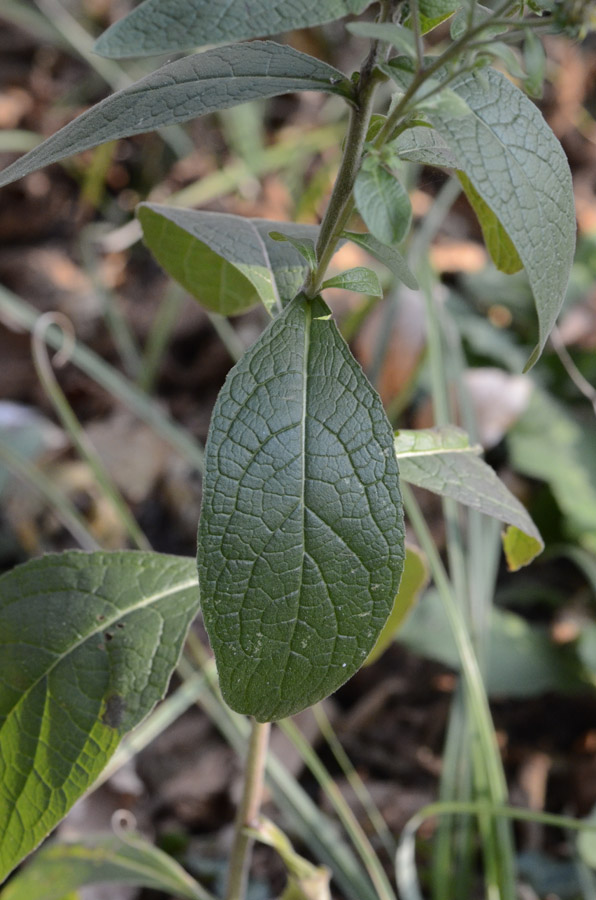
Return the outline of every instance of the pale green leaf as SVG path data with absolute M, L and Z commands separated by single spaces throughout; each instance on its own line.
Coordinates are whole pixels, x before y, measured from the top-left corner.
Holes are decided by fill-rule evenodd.
M 401 159 L 425 165 L 450 168 L 457 168 L 457 157 L 439 133 L 430 127 L 417 126 L 404 131 L 391 145 Z
M 415 485 L 455 500 L 478 511 L 518 528 L 542 546 L 543 542 L 535 525 L 525 508 L 510 492 L 494 471 L 481 457 L 481 447 L 470 445 L 467 433 L 454 426 L 411 431 L 401 430 L 396 434 L 395 449 L 403 479 Z
M 502 535 L 502 540 L 503 548 L 508 567 L 510 571 L 517 571 L 521 568 L 529 564 L 542 552 L 544 545 L 542 541 L 531 535 L 527 534 L 515 526 L 510 525 Z
M 277 34 L 324 23 L 364 11 L 373 0 L 286 0 L 217 0 L 166 0 L 146 0 L 137 9 L 110 27 L 96 42 L 94 50 L 101 55 L 114 58 L 133 56 L 144 56 L 188 49 L 209 44 L 224 43 Z
M 362 293 L 377 297 L 382 296 L 383 292 L 381 288 L 377 274 L 372 270 L 366 267 L 356 267 L 338 274 L 326 280 L 322 286 L 322 289 L 333 288 L 339 288 Z
M 297 237 L 277 231 L 271 231 L 268 236 L 277 242 L 289 242 L 300 254 L 306 261 L 310 269 L 315 270 L 317 263 L 315 245 L 313 240 L 309 238 L 303 238 Z
M 371 22 L 354 22 L 347 25 L 347 30 L 357 36 L 380 40 L 389 43 L 401 52 L 412 57 L 416 57 L 416 45 L 411 31 L 407 28 L 400 25 L 388 22 L 381 23 Z
M 494 15 L 493 10 L 477 2 L 472 2 L 470 11 L 470 3 L 463 6 L 460 2 L 457 6 L 461 7 L 452 20 L 450 28 L 450 35 L 453 40 L 459 40 L 466 32 L 470 26 L 474 27 L 477 26 Z M 491 38 L 508 30 L 507 26 L 502 24 L 487 26 L 482 32 L 482 37 L 486 39 Z
M 543 86 L 546 73 L 546 55 L 541 40 L 531 29 L 527 29 L 525 36 L 524 49 L 524 63 L 526 68 L 527 76 L 524 82 L 524 88 L 528 94 L 536 98 L 541 98 L 543 93 Z
M 416 279 L 402 255 L 394 248 L 387 247 L 370 234 L 354 232 L 343 232 L 342 237 L 351 241 L 364 249 L 384 265 L 400 280 L 408 287 L 413 290 L 417 290 L 419 286 Z
M 380 401 L 350 353 L 322 299 L 297 296 L 230 373 L 215 407 L 208 444 L 198 555 L 203 614 L 215 654 L 223 696 L 232 708 L 265 721 L 289 716 L 327 696 L 353 675 L 369 654 L 391 610 L 403 566 L 403 522 L 397 470 L 390 427 Z
M 563 303 L 575 247 L 575 219 L 570 170 L 562 148 L 535 105 L 502 74 L 488 68 L 480 74 L 468 73 L 455 80 L 451 87 L 468 106 L 470 113 L 455 118 L 442 112 L 440 107 L 428 111 L 428 116 L 457 158 L 457 168 L 464 172 L 480 196 L 501 223 L 523 262 L 533 291 L 539 322 L 539 342 L 528 364 L 533 365 L 542 350 Z
M 287 224 L 260 219 L 250 219 L 229 214 L 198 210 L 184 210 L 168 206 L 145 203 L 136 208 L 145 242 L 161 266 L 207 309 L 223 315 L 234 315 L 262 302 L 271 314 L 281 309 L 282 302 L 293 298 L 301 286 L 307 271 L 306 263 L 290 244 L 282 244 L 270 238 L 269 233 L 274 227 L 282 227 L 300 239 L 312 239 L 319 233 L 316 226 Z
M 0 173 L 0 186 L 57 161 L 111 140 L 155 130 L 163 126 L 185 122 L 202 115 L 252 100 L 298 91 L 312 90 L 333 93 L 349 98 L 352 91 L 351 83 L 337 70 L 323 62 L 286 46 L 266 40 L 214 49 L 167 64 L 129 87 L 115 93 L 87 111 Z
M 331 873 L 327 866 L 317 866 L 296 853 L 286 834 L 271 821 L 262 817 L 254 828 L 247 829 L 252 837 L 262 843 L 274 848 L 280 856 L 287 870 L 288 881 L 280 900 L 331 900 L 331 894 L 329 885 Z
M 425 556 L 418 548 L 406 542 L 406 550 L 403 573 L 398 592 L 395 599 L 391 613 L 373 649 L 366 660 L 365 665 L 369 665 L 378 659 L 390 645 L 416 602 L 421 592 L 428 583 L 429 575 Z
M 515 247 L 499 220 L 480 196 L 466 175 L 462 171 L 457 174 L 465 194 L 477 217 L 481 227 L 486 247 L 495 266 L 501 271 L 507 274 L 513 274 L 523 269 L 523 264 Z
M 354 188 L 354 197 L 358 211 L 372 235 L 382 243 L 391 246 L 399 243 L 405 236 L 411 223 L 412 211 L 410 200 L 406 190 L 395 176 L 373 159 L 368 158 L 358 174 Z
M 141 721 L 164 694 L 188 627 L 198 608 L 198 588 L 192 560 L 141 552 L 70 552 L 46 556 L 18 567 L 0 578 L 0 881 L 31 851 L 64 816 L 75 800 L 90 787 L 114 751 L 123 735 Z
M 419 6 L 421 30 L 423 34 L 428 32 L 450 17 L 462 4 L 462 0 L 419 0 Z
M 0 895 L 0 900 L 63 900 L 64 895 L 79 888 L 98 883 L 116 883 L 150 888 L 190 900 L 209 900 L 210 895 L 198 885 L 184 869 L 170 857 L 137 834 L 126 833 L 122 837 L 110 834 L 90 835 L 77 842 L 54 843 L 43 848 L 26 868 L 13 879 Z

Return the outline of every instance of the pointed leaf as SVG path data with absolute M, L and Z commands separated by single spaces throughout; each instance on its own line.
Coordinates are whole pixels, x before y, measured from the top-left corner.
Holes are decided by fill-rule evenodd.
M 478 193 L 502 224 L 523 262 L 533 291 L 539 320 L 539 342 L 527 366 L 532 365 L 541 353 L 563 303 L 575 247 L 575 219 L 570 170 L 565 155 L 558 141 L 533 103 L 504 76 L 493 69 L 485 69 L 481 74 L 467 73 L 452 83 L 452 90 L 468 104 L 469 114 L 455 118 L 441 111 L 440 106 L 427 112 L 428 116 L 457 158 L 457 167 L 463 171 Z
M 314 270 L 317 264 L 315 246 L 313 239 L 298 238 L 276 231 L 271 231 L 268 236 L 277 242 L 289 242 L 300 254 L 306 261 L 310 269 Z
M 400 280 L 408 287 L 413 290 L 417 290 L 419 285 L 404 258 L 396 249 L 387 247 L 370 234 L 353 232 L 345 232 L 341 235 L 364 249 L 384 265 Z
M 43 848 L 29 865 L 10 882 L 0 896 L 0 900 L 62 900 L 65 894 L 88 885 L 99 883 L 116 883 L 149 888 L 190 900 L 209 900 L 209 896 L 177 862 L 139 835 L 127 833 L 121 837 L 111 834 L 91 835 L 78 842 L 55 843 Z
M 168 206 L 145 203 L 137 207 L 137 215 L 142 226 L 145 242 L 161 266 L 207 309 L 223 315 L 235 315 L 262 301 L 271 314 L 281 309 L 282 302 L 294 297 L 302 284 L 307 271 L 305 262 L 292 246 L 282 245 L 270 238 L 269 233 L 275 226 L 287 228 L 300 239 L 311 239 L 318 234 L 318 227 L 273 222 L 262 219 L 251 219 L 228 214 L 197 210 L 184 210 Z
M 411 204 L 406 190 L 395 176 L 373 159 L 369 159 L 361 169 L 356 179 L 354 190 L 354 197 L 358 211 L 370 232 L 382 243 L 391 246 L 398 243 L 405 237 L 410 225 L 412 214 Z
M 425 556 L 418 548 L 406 542 L 406 550 L 403 573 L 398 593 L 397 593 L 391 613 L 373 649 L 366 660 L 365 665 L 369 665 L 377 660 L 391 644 L 414 605 L 417 601 L 421 592 L 428 584 L 429 574 Z
M 480 196 L 466 175 L 462 171 L 457 174 L 465 194 L 477 217 L 481 227 L 486 247 L 495 266 L 501 271 L 507 274 L 514 274 L 523 268 L 523 264 L 515 247 L 499 220 Z
M 531 563 L 536 556 L 540 554 L 544 548 L 543 542 L 534 536 L 525 533 L 517 527 L 510 525 L 506 530 L 502 536 L 503 549 L 507 562 L 510 571 L 517 571 L 521 568 Z
M 94 47 L 96 53 L 109 57 L 145 56 L 182 50 L 211 44 L 232 42 L 286 32 L 339 19 L 349 14 L 359 14 L 369 6 L 372 0 L 318 0 L 317 4 L 309 0 L 250 0 L 220 0 L 219 4 L 210 0 L 168 0 L 165 7 L 163 0 L 146 0 L 137 9 L 110 27 L 97 41 Z
M 416 55 L 416 45 L 411 30 L 403 26 L 388 22 L 379 23 L 375 22 L 354 22 L 347 25 L 347 30 L 356 35 L 362 37 L 380 40 L 389 43 L 401 52 L 414 58 Z
M 217 110 L 231 107 L 250 100 L 298 91 L 312 90 L 333 93 L 349 98 L 352 90 L 350 83 L 338 70 L 310 56 L 268 40 L 254 43 L 223 47 L 181 59 L 166 65 L 132 85 L 112 95 L 87 111 L 0 173 L 0 186 L 57 161 L 108 141 L 154 130 L 163 126 L 181 123 Z
M 457 168 L 457 158 L 441 135 L 431 127 L 417 126 L 402 133 L 391 145 L 401 159 L 426 165 L 450 168 Z
M 390 428 L 378 397 L 355 362 L 322 300 L 298 296 L 270 326 L 232 371 L 217 401 L 208 442 L 198 559 L 205 622 L 215 654 L 223 696 L 232 708 L 265 721 L 291 715 L 332 693 L 360 667 L 373 646 L 391 610 L 403 566 L 403 522 L 397 470 Z
M 491 467 L 480 458 L 480 446 L 470 446 L 467 434 L 453 425 L 443 428 L 423 429 L 416 431 L 398 431 L 395 441 L 395 449 L 403 479 L 415 485 L 450 498 L 510 525 L 514 525 L 539 544 L 540 550 L 545 546 L 535 525 L 525 508 L 510 492 Z
M 419 5 L 421 30 L 423 34 L 427 33 L 451 16 L 462 4 L 462 0 L 419 0 Z
M 0 881 L 46 836 L 97 777 L 125 733 L 141 721 L 164 694 L 189 624 L 198 609 L 198 592 L 192 560 L 141 552 L 87 553 L 73 551 L 58 555 L 49 555 L 20 566 L 0 578 Z
M 321 289 L 334 288 L 339 288 L 368 294 L 372 296 L 379 297 L 383 294 L 377 274 L 371 269 L 364 267 L 355 267 L 330 278 L 324 282 Z

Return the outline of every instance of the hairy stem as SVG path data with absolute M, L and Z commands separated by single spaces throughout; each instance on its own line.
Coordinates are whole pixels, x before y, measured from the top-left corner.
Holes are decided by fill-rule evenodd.
M 246 889 L 251 848 L 253 841 L 246 833 L 245 828 L 255 825 L 260 809 L 262 800 L 264 777 L 270 729 L 270 723 L 262 723 L 252 720 L 252 729 L 245 767 L 243 793 L 236 815 L 233 846 L 230 861 L 226 894 L 226 900 L 244 900 Z

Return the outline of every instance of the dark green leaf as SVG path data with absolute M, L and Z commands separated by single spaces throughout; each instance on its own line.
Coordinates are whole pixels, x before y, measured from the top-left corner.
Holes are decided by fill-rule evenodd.
M 480 196 L 501 223 L 523 262 L 533 291 L 539 320 L 539 342 L 527 366 L 532 365 L 542 350 L 559 312 L 564 299 L 575 246 L 575 219 L 570 170 L 565 155 L 558 141 L 533 103 L 504 76 L 493 69 L 487 69 L 480 74 L 469 73 L 453 82 L 452 88 L 468 106 L 470 113 L 458 117 L 442 112 L 440 106 L 427 112 L 428 116 L 457 158 L 457 167 L 464 172 Z
M 271 231 L 268 236 L 277 242 L 289 242 L 300 254 L 306 261 L 310 269 L 314 270 L 317 264 L 316 257 L 315 245 L 313 240 L 308 238 L 299 238 L 277 231 Z
M 334 288 L 339 288 L 354 291 L 379 297 L 383 294 L 377 274 L 372 270 L 365 267 L 355 267 L 332 277 L 324 282 L 321 289 Z
M 170 63 L 132 85 L 110 96 L 77 118 L 23 157 L 0 173 L 0 187 L 33 171 L 102 143 L 127 136 L 152 131 L 163 126 L 181 123 L 217 110 L 231 107 L 250 100 L 306 90 L 334 93 L 349 98 L 352 90 L 350 82 L 336 69 L 310 56 L 267 40 L 252 43 L 218 48 Z
M 345 232 L 341 235 L 364 249 L 384 265 L 400 280 L 408 287 L 415 291 L 419 288 L 418 283 L 402 255 L 398 251 L 383 244 L 370 234 L 353 232 Z
M 18 567 L 0 578 L 0 881 L 41 841 L 96 779 L 123 735 L 141 721 L 164 694 L 189 624 L 198 609 L 198 590 L 192 560 L 141 552 L 87 553 L 74 552 L 46 556 Z
M 355 182 L 354 195 L 357 208 L 371 234 L 384 244 L 391 246 L 397 244 L 405 237 L 410 225 L 412 213 L 411 204 L 406 190 L 395 176 L 373 159 L 369 158 L 362 167 Z
M 263 721 L 289 716 L 327 696 L 349 678 L 364 662 L 391 611 L 403 565 L 403 522 L 397 470 L 390 427 L 380 401 L 347 348 L 322 300 L 298 296 L 272 324 L 232 371 L 218 399 L 208 441 L 198 560 L 204 618 L 215 653 L 223 696 L 232 708 Z
M 543 549 L 544 544 L 534 523 L 525 508 L 510 492 L 494 471 L 481 457 L 481 447 L 470 446 L 467 434 L 454 425 L 443 428 L 424 429 L 415 431 L 400 430 L 395 438 L 395 449 L 403 479 L 415 485 L 456 500 L 478 511 L 518 528 L 534 541 L 538 552 Z
M 307 271 L 304 261 L 292 245 L 283 245 L 270 238 L 269 233 L 274 227 L 284 227 L 299 239 L 311 239 L 319 233 L 316 226 L 288 224 L 207 211 L 189 210 L 154 204 L 141 204 L 137 211 L 146 243 L 157 260 L 170 275 L 178 281 L 207 309 L 225 315 L 235 315 L 262 301 L 271 314 L 280 310 L 283 302 L 294 297 L 302 284 Z
M 458 177 L 466 196 L 476 215 L 481 226 L 485 244 L 493 262 L 498 269 L 507 274 L 513 274 L 523 269 L 523 264 L 515 247 L 499 220 L 480 196 L 466 175 L 462 172 L 458 172 Z
M 183 50 L 208 44 L 225 43 L 286 32 L 339 19 L 351 13 L 360 14 L 373 0 L 270 0 L 218 0 L 166 0 L 146 0 L 138 8 L 108 29 L 97 41 L 94 48 L 95 52 L 108 57 L 145 56 Z
M 121 837 L 111 834 L 91 835 L 78 842 L 55 843 L 43 848 L 26 868 L 10 882 L 1 895 L 1 900 L 62 900 L 67 893 L 91 884 L 102 883 L 116 883 L 150 888 L 189 900 L 210 900 L 210 895 L 199 886 L 178 863 L 137 834 L 127 833 Z

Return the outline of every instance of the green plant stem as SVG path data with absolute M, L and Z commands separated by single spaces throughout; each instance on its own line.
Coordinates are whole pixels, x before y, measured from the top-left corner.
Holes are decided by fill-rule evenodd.
M 252 720 L 252 728 L 245 768 L 243 794 L 237 812 L 233 845 L 230 860 L 226 900 L 244 900 L 247 882 L 251 848 L 253 841 L 246 833 L 245 828 L 256 826 L 262 798 L 265 768 L 270 730 L 270 723 L 262 723 Z

